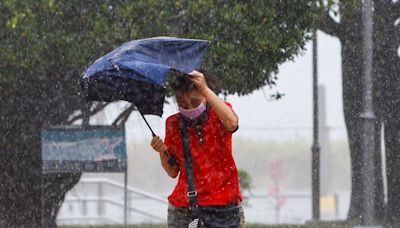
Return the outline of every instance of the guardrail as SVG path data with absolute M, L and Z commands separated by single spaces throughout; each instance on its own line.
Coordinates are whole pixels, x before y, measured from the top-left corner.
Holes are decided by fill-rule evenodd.
M 82 178 L 75 188 L 82 188 L 79 194 L 81 196 L 73 196 L 73 193 L 67 194 L 57 219 L 57 222 L 61 224 L 91 224 L 95 223 L 112 224 L 122 224 L 122 219 L 117 216 L 106 215 L 110 213 L 104 213 L 107 209 L 115 214 L 122 214 L 124 207 L 124 203 L 122 199 L 120 203 L 115 197 L 110 197 L 105 194 L 104 189 L 107 188 L 109 193 L 116 194 L 120 191 L 122 196 L 124 189 L 124 185 L 112 180 L 104 178 Z M 166 223 L 166 218 L 160 217 L 159 214 L 144 210 L 144 209 L 132 206 L 135 200 L 146 200 L 146 202 L 152 202 L 159 206 L 163 204 L 166 208 L 168 204 L 167 199 L 158 195 L 147 192 L 140 189 L 128 186 L 128 206 L 127 204 L 128 219 L 135 213 L 158 223 Z M 84 185 L 93 185 L 96 187 L 89 187 Z M 91 196 L 86 196 L 88 191 Z M 134 221 L 127 221 L 130 223 Z
M 129 186 L 128 187 L 128 191 L 129 193 L 133 193 L 155 201 L 157 201 L 164 204 L 168 204 L 168 203 L 167 199 L 158 195 L 147 192 L 140 189 Z M 82 178 L 79 183 L 103 183 L 108 184 L 122 190 L 124 190 L 124 185 L 118 182 L 105 178 Z

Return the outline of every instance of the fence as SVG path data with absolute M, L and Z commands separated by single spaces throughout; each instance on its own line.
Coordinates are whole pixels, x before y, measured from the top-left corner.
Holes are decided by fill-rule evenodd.
M 104 178 L 83 178 L 67 195 L 61 208 L 57 220 L 58 224 L 122 224 L 124 213 L 124 185 L 115 181 Z M 128 187 L 127 215 L 128 223 L 166 223 L 166 218 L 162 212 L 167 210 L 167 200 L 164 198 L 133 187 Z

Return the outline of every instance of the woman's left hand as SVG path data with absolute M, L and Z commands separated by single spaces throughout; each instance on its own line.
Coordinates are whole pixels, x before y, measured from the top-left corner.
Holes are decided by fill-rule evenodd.
M 208 88 L 207 84 L 204 77 L 203 73 L 199 72 L 195 70 L 194 70 L 188 74 L 191 76 L 190 79 L 195 85 L 196 87 L 200 92 L 206 90 L 204 89 Z

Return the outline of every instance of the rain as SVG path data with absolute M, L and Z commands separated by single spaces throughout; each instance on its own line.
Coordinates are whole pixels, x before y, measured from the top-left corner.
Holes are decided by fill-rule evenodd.
M 400 0 L 388 0 L 220 1 L 135 1 L 129 0 L 107 1 L 1 0 L 0 8 L 0 227 L 289 227 L 400 227 L 400 221 L 400 115 L 398 109 L 400 102 Z

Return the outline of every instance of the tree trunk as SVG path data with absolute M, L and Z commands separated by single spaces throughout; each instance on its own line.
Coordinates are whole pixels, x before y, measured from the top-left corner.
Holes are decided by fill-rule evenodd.
M 362 82 L 362 43 L 361 16 L 350 18 L 343 18 L 341 22 L 345 31 L 345 35 L 342 40 L 342 72 L 344 116 L 347 130 L 350 150 L 351 164 L 351 177 L 352 187 L 350 207 L 348 214 L 348 219 L 353 221 L 359 224 L 363 208 L 362 204 L 363 200 L 363 191 L 362 174 L 364 165 L 362 161 L 361 138 L 361 134 L 362 121 L 360 116 L 362 108 L 362 97 L 363 93 Z M 381 171 L 379 147 L 380 144 L 376 144 L 375 171 L 375 206 L 377 219 L 383 218 L 384 205 L 383 188 Z M 379 119 L 376 126 L 375 136 L 378 141 L 380 133 Z
M 35 84 L 27 84 L 23 85 L 14 83 L 6 86 L 0 84 L 0 104 L 2 108 L 0 110 L 0 150 L 1 154 L 0 165 L 1 168 L 0 187 L 1 196 L 0 201 L 0 220 L 5 221 L 8 227 L 55 227 L 56 213 L 60 207 L 66 193 L 79 180 L 80 174 L 65 174 L 53 176 L 49 175 L 43 176 L 42 171 L 41 146 L 41 129 L 44 124 L 54 123 L 59 123 L 72 111 L 65 109 L 62 102 L 57 101 L 60 106 L 56 105 L 50 101 L 54 96 L 43 97 L 43 91 L 50 86 L 48 85 L 41 87 Z M 45 221 L 46 226 L 42 226 L 42 214 L 44 223 Z M 47 196 L 42 199 L 42 195 Z M 55 109 L 58 111 L 51 111 Z
M 399 152 L 400 144 L 400 134 L 399 127 L 394 124 L 397 122 L 387 119 L 385 126 L 385 138 L 386 154 L 387 174 L 388 196 L 388 214 L 387 214 L 389 222 L 399 222 L 400 208 L 400 196 L 399 192 L 400 188 L 400 157 L 398 156 Z
M 4 199 L 1 202 L 1 211 L 4 218 L 9 226 L 27 226 L 40 227 L 41 201 L 41 178 L 40 159 L 38 151 L 40 151 L 40 144 L 36 143 L 32 143 L 29 145 L 22 144 L 23 140 L 19 141 L 14 144 L 15 141 L 9 140 L 8 142 L 15 146 L 10 150 L 3 151 L 8 154 L 2 165 L 6 168 L 2 178 L 4 185 L 2 187 L 2 191 Z
M 375 143 L 375 159 L 374 157 L 375 163 L 375 187 L 374 185 L 375 193 L 375 218 L 377 222 L 381 222 L 385 220 L 385 210 L 386 206 L 384 200 L 385 197 L 383 181 L 382 164 L 382 154 L 381 145 L 382 145 L 381 141 L 382 129 L 381 131 L 382 124 L 381 120 L 377 119 L 375 123 L 375 133 L 374 137 Z
M 400 34 L 398 29 L 394 25 L 396 19 L 400 16 L 398 12 L 390 10 L 392 5 L 391 1 L 376 1 L 375 34 L 376 45 L 374 50 L 375 54 L 374 59 L 375 77 L 374 84 L 376 88 L 374 101 L 376 108 L 376 113 L 384 125 L 384 140 L 386 152 L 386 172 L 388 193 L 387 197 L 386 214 L 387 221 L 390 223 L 400 223 L 400 176 L 399 172 L 400 168 L 400 137 L 400 115 L 398 110 L 400 106 L 400 58 L 397 52 L 400 42 Z
M 64 200 L 66 193 L 76 184 L 77 184 L 81 176 L 81 173 L 61 173 L 57 174 L 47 174 L 43 176 L 43 210 L 42 227 L 57 227 L 56 220 L 58 212 Z
M 361 142 L 360 138 L 361 126 L 360 115 L 362 100 L 362 92 L 361 75 L 362 75 L 360 47 L 361 43 L 361 37 L 359 33 L 357 37 L 345 37 L 345 39 L 342 43 L 342 70 L 343 100 L 343 106 L 345 122 L 347 131 L 350 150 L 351 166 L 351 180 L 352 186 L 350 206 L 348 217 L 351 220 L 360 218 L 362 207 L 362 182 L 361 178 L 362 166 Z M 354 36 L 356 32 L 354 32 L 349 34 Z
M 385 82 L 383 88 L 382 96 L 385 102 L 383 107 L 382 118 L 384 122 L 384 128 L 386 156 L 386 169 L 388 193 L 387 198 L 387 218 L 389 223 L 400 223 L 400 144 L 400 114 L 399 110 L 400 104 L 400 58 L 396 55 L 391 54 L 390 59 L 393 61 L 387 61 L 391 64 L 390 69 L 387 63 L 382 67 L 387 66 L 386 70 L 391 69 L 385 73 Z

